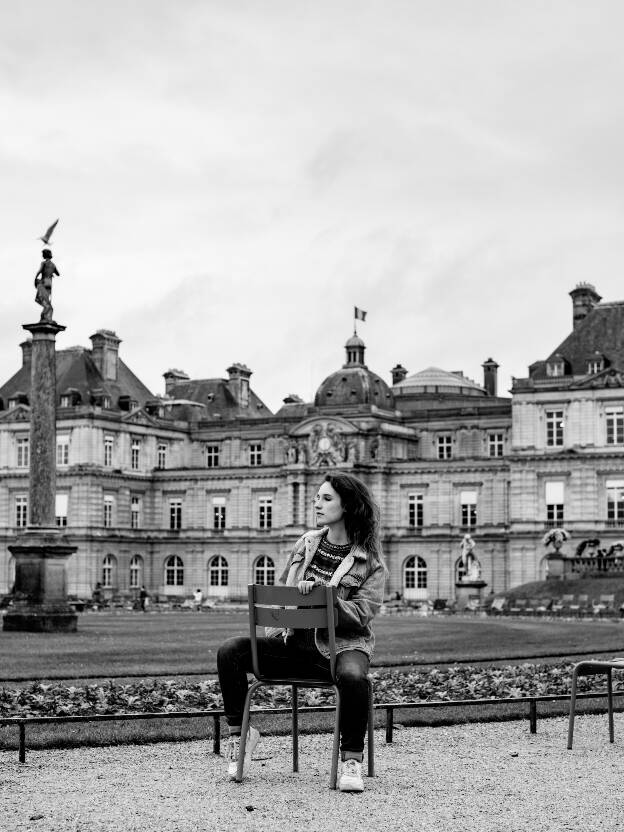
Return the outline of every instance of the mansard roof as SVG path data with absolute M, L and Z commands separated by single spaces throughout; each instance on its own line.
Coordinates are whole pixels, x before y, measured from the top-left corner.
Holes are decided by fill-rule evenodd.
M 176 383 L 169 388 L 169 395 L 175 400 L 184 399 L 197 405 L 203 405 L 203 408 L 195 408 L 194 418 L 202 420 L 219 418 L 224 419 L 262 419 L 273 415 L 270 410 L 250 387 L 249 392 L 248 405 L 244 406 L 238 402 L 227 379 L 220 378 L 210 379 L 193 379 Z M 167 399 L 163 399 L 162 404 L 167 405 Z

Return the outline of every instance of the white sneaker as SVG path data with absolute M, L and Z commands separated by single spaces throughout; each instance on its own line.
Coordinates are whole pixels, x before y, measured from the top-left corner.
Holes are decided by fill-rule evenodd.
M 239 754 L 240 735 L 231 735 L 227 741 L 225 756 L 228 762 L 228 774 L 231 779 L 236 779 Z M 245 750 L 245 757 L 243 767 L 243 776 L 247 775 L 250 766 L 252 755 L 257 745 L 260 738 L 260 732 L 251 725 L 249 728 Z
M 340 791 L 346 792 L 350 791 L 355 792 L 362 792 L 364 788 L 362 776 L 362 765 L 358 760 L 352 759 L 347 759 L 342 763 L 341 772 L 338 783 L 338 787 Z

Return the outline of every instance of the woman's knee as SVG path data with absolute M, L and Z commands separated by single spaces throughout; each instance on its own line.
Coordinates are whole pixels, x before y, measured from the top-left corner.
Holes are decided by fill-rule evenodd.
M 343 656 L 343 654 L 339 654 L 336 668 L 336 678 L 339 685 L 352 687 L 363 686 L 368 684 L 367 678 L 368 674 L 369 664 L 367 657 L 362 652 L 358 655 L 352 656 Z

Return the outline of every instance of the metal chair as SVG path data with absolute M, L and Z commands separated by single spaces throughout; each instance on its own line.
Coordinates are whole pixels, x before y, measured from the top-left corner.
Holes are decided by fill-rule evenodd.
M 624 657 L 611 660 L 594 660 L 582 661 L 576 664 L 573 669 L 571 692 L 567 748 L 572 750 L 574 727 L 577 687 L 578 676 L 590 676 L 602 674 L 607 674 L 607 689 L 609 736 L 611 744 L 614 740 L 613 701 L 612 670 L 624 670 Z
M 302 595 L 295 587 L 248 585 L 249 620 L 253 671 L 256 680 L 249 687 L 244 707 L 236 782 L 242 782 L 245 748 L 250 718 L 251 701 L 255 691 L 263 685 L 289 685 L 292 689 L 293 772 L 299 771 L 298 748 L 298 687 L 333 688 L 336 696 L 335 722 L 334 727 L 330 788 L 336 789 L 340 738 L 339 725 L 340 695 L 336 682 L 335 610 L 337 591 L 335 587 L 315 587 L 308 595 Z M 330 655 L 330 678 L 304 679 L 291 677 L 283 678 L 271 678 L 262 673 L 259 664 L 256 630 L 257 626 L 302 629 L 319 628 L 328 630 Z M 369 777 L 374 776 L 374 735 L 372 682 L 369 677 L 368 728 L 368 760 L 367 773 Z

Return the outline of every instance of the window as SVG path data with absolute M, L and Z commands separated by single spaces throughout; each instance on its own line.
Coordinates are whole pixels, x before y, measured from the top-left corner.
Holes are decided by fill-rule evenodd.
M 604 357 L 598 353 L 596 356 L 591 358 L 588 360 L 587 369 L 588 374 L 596 374 L 601 372 L 604 368 Z
M 300 484 L 296 482 L 292 484 L 292 521 L 293 525 L 298 525 L 300 521 L 300 507 L 299 503 L 300 497 Z
M 556 359 L 547 363 L 546 368 L 547 372 L 547 376 L 552 377 L 559 377 L 565 375 L 565 366 L 564 361 L 560 359 Z
M 56 494 L 55 505 L 55 518 L 56 526 L 64 528 L 67 527 L 68 503 L 68 494 Z
M 503 456 L 504 444 L 504 433 L 490 433 L 488 436 L 488 449 L 489 457 L 494 458 Z
M 260 529 L 270 529 L 272 526 L 272 505 L 273 501 L 272 497 L 260 497 L 258 500 L 258 523 Z
M 105 496 L 103 506 L 103 524 L 105 528 L 111 528 L 113 524 L 113 519 L 114 497 L 110 496 Z
M 249 445 L 249 462 L 250 466 L 260 466 L 262 463 L 262 445 L 259 443 L 253 443 Z
M 69 462 L 69 436 L 57 436 L 56 443 L 56 462 L 57 466 L 67 466 Z
M 427 566 L 425 560 L 419 556 L 411 556 L 406 561 L 404 567 L 404 589 L 412 589 L 416 588 L 423 589 L 427 587 Z
M 607 407 L 605 411 L 606 419 L 606 444 L 615 445 L 624 444 L 624 408 L 620 406 Z
M 273 560 L 267 556 L 260 556 L 256 562 L 254 573 L 254 583 L 264 585 L 274 585 L 275 581 L 275 569 Z
M 555 410 L 551 411 L 546 411 L 546 444 L 550 447 L 562 447 L 564 443 L 564 431 L 563 410 Z
M 624 480 L 618 481 L 606 481 L 607 501 L 607 525 L 616 526 L 624 526 Z
M 112 467 L 113 455 L 113 445 L 114 441 L 113 436 L 107 435 L 104 438 L 104 467 Z
M 438 437 L 437 442 L 438 455 L 438 459 L 448 459 L 452 458 L 452 435 L 443 435 Z
M 25 528 L 28 524 L 28 496 L 20 495 L 15 497 L 15 525 L 19 528 Z
M 115 586 L 116 582 L 116 559 L 113 555 L 109 554 L 104 557 L 102 564 L 102 586 L 105 588 L 111 588 Z
M 165 585 L 170 586 L 182 586 L 184 583 L 184 568 L 182 559 L 176 555 L 172 555 L 165 561 Z
M 131 470 L 138 470 L 140 462 L 141 440 L 137 438 L 133 438 L 131 441 Z
M 157 450 L 157 469 L 165 469 L 167 466 L 167 455 L 168 447 L 166 443 L 158 443 Z
M 465 529 L 470 529 L 475 527 L 477 522 L 477 492 L 472 490 L 460 491 L 461 525 Z
M 169 528 L 172 530 L 178 530 L 182 528 L 182 500 L 178 498 L 169 500 Z
M 29 438 L 25 438 L 18 438 L 16 442 L 17 448 L 17 467 L 22 468 L 29 468 Z
M 219 467 L 219 445 L 210 444 L 206 446 L 205 450 L 206 460 L 206 467 L 209 468 Z
M 60 408 L 66 408 L 73 406 L 73 397 L 67 394 L 60 396 Z
M 143 574 L 143 558 L 139 555 L 134 555 L 130 561 L 130 581 L 129 585 L 131 589 L 139 588 L 143 582 L 142 578 Z
M 225 497 L 216 497 L 212 499 L 213 515 L 213 528 L 216 530 L 223 530 L 226 526 L 226 501 Z
M 408 527 L 416 529 L 421 529 L 423 526 L 423 494 L 408 494 Z
M 140 496 L 131 496 L 131 529 L 139 529 L 141 526 L 141 514 L 142 502 Z
M 546 521 L 549 526 L 556 527 L 562 524 L 564 520 L 564 483 L 561 481 L 546 481 L 545 487 Z
M 228 586 L 228 564 L 226 559 L 222 555 L 217 555 L 212 558 L 209 563 L 209 582 L 210 586 Z

